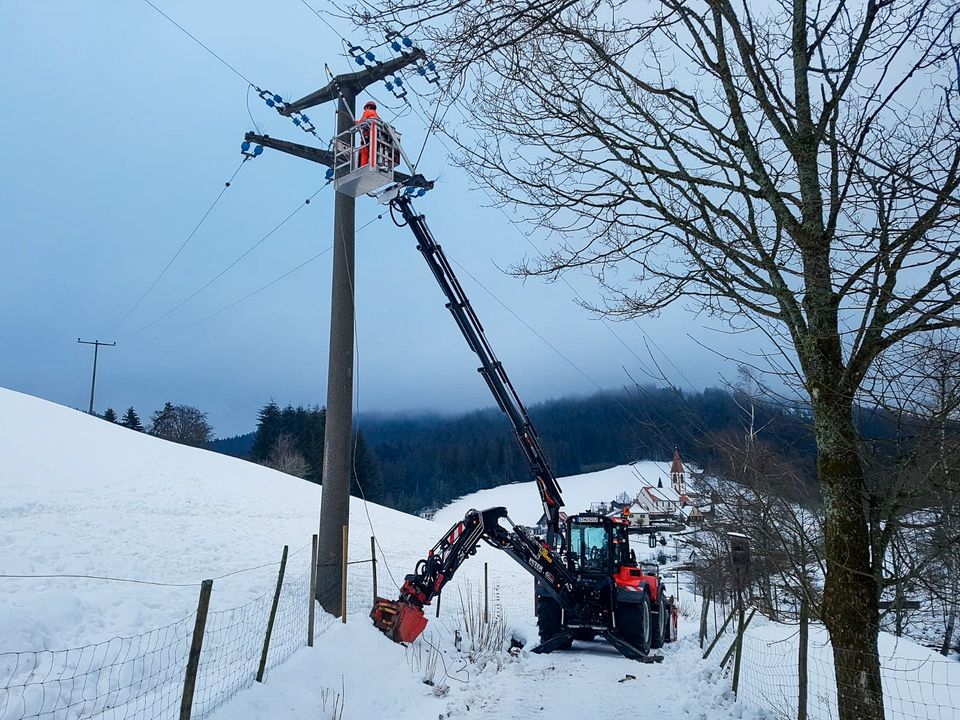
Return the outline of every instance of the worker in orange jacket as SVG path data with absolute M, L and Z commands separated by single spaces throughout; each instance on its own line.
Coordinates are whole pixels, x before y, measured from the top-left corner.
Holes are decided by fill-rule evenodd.
M 362 137 L 362 143 L 359 154 L 359 167 L 363 167 L 367 165 L 370 160 L 370 135 L 369 128 L 365 128 L 361 131 Z M 376 102 L 370 100 L 364 106 L 364 110 L 361 116 L 357 122 L 359 124 L 370 119 L 379 119 Z

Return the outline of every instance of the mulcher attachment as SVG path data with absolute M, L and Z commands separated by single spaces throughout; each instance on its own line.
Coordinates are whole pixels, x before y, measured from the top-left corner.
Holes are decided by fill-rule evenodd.
M 394 642 L 403 643 L 411 643 L 418 638 L 428 623 L 422 609 L 411 604 L 400 601 L 393 601 L 378 597 L 370 614 L 375 626 Z

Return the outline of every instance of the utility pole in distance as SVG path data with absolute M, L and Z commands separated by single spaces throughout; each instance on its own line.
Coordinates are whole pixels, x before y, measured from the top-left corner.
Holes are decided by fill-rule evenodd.
M 341 594 L 344 527 L 349 526 L 349 494 L 353 462 L 352 423 L 353 417 L 355 253 L 355 198 L 342 193 L 335 193 L 331 318 L 322 489 L 317 560 L 317 599 L 329 614 L 342 615 Z M 337 134 L 351 129 L 354 124 L 356 98 L 366 87 L 425 57 L 421 48 L 412 51 L 378 65 L 353 73 L 336 76 L 324 87 L 298 100 L 285 104 L 277 110 L 288 116 L 331 101 L 337 103 Z M 332 167 L 332 153 L 247 132 L 245 139 Z M 433 186 L 420 177 L 419 186 Z
M 92 378 L 88 414 L 94 415 L 94 402 L 96 377 L 98 356 L 98 351 L 100 346 L 116 347 L 116 342 L 105 343 L 98 340 L 94 341 L 84 341 L 79 338 L 76 340 L 80 344 L 86 344 L 95 346 Z

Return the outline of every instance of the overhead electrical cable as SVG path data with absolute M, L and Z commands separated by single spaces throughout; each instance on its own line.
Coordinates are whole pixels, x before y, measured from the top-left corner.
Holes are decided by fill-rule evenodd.
M 223 276 L 268 239 L 304 208 L 309 205 L 311 201 L 324 187 L 317 189 L 314 193 L 302 202 L 291 212 L 270 230 L 249 247 L 240 255 L 213 277 L 180 302 L 150 322 L 130 334 L 135 335 L 148 329 L 164 319 L 186 304 Z
M 150 0 L 142 0 L 207 52 L 249 85 L 258 87 L 234 66 L 223 58 L 195 36 L 174 20 Z
M 110 331 L 112 333 L 120 327 L 153 289 L 193 238 L 225 193 L 242 168 L 248 158 L 244 158 L 208 208 L 174 254 L 159 273 Z
M 330 246 L 253 291 L 207 315 L 189 324 L 158 336 L 140 341 L 144 343 L 157 341 L 178 333 L 192 328 L 217 316 L 259 294 L 327 254 L 334 248 Z M 379 217 L 374 219 L 357 229 L 357 233 L 376 221 Z

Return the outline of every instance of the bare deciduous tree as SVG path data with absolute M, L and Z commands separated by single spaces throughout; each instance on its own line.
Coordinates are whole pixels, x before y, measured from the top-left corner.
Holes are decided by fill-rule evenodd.
M 602 288 L 601 312 L 626 317 L 654 313 L 681 298 L 739 328 L 753 327 L 769 335 L 783 353 L 775 368 L 791 372 L 812 407 L 825 512 L 824 531 L 827 565 L 822 611 L 835 654 L 841 720 L 884 717 L 877 648 L 879 592 L 867 487 L 853 411 L 857 391 L 879 356 L 916 335 L 959 324 L 960 243 L 956 235 L 960 204 L 960 113 L 955 63 L 959 6 L 949 0 L 775 1 L 763 6 L 719 0 L 662 0 L 641 6 L 620 0 L 362 0 L 348 10 L 364 27 L 408 31 L 427 41 L 441 68 L 452 77 L 452 97 L 470 104 L 466 120 L 477 130 L 461 138 L 462 164 L 502 202 L 525 208 L 531 221 L 551 235 L 552 250 L 520 269 L 526 274 L 552 277 L 572 268 L 591 270 Z
M 177 405 L 167 402 L 162 409 L 155 412 L 151 417 L 150 434 L 171 441 L 195 447 L 206 447 L 212 438 L 213 430 L 207 419 L 207 414 L 192 406 L 184 405 Z
M 310 471 L 310 464 L 299 450 L 295 440 L 289 433 L 281 433 L 276 440 L 267 459 L 264 464 L 271 468 L 296 477 L 305 478 Z

